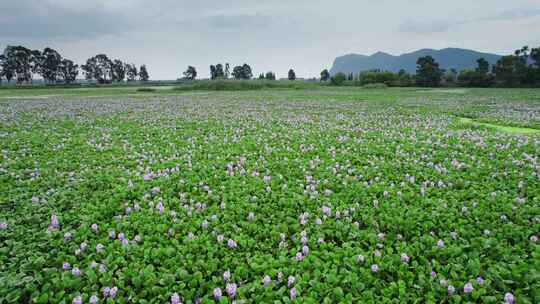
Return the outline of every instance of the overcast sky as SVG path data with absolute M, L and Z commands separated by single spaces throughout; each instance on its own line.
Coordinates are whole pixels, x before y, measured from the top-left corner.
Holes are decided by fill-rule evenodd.
M 335 57 L 349 53 L 370 54 L 380 50 L 393 54 L 399 54 L 425 48 L 459 47 L 504 54 L 524 45 L 540 46 L 540 0 L 455 0 L 451 1 L 429 0 L 263 0 L 143 0 L 0 0 L 0 49 L 9 44 L 20 44 L 39 49 L 49 46 L 59 50 L 63 55 L 80 63 L 98 53 L 105 53 L 111 57 L 139 64 L 148 64 L 151 79 L 177 79 L 188 65 L 195 65 L 201 77 L 208 77 L 209 65 L 221 62 L 230 62 L 232 66 L 248 62 L 256 74 L 271 70 L 284 78 L 289 68 L 295 68 L 298 77 L 310 77 L 318 75 L 323 68 L 330 68 Z

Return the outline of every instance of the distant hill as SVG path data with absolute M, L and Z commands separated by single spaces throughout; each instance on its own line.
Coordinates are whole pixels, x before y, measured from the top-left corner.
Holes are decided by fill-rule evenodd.
M 352 54 L 341 56 L 336 58 L 330 71 L 331 75 L 338 72 L 351 73 L 356 73 L 363 71 L 377 69 L 387 71 L 398 72 L 401 68 L 410 73 L 415 73 L 417 58 L 430 55 L 439 63 L 441 68 L 448 70 L 453 68 L 459 71 L 476 67 L 476 60 L 483 57 L 492 65 L 501 57 L 500 55 L 478 52 L 471 50 L 455 48 L 446 48 L 441 50 L 427 49 L 422 49 L 417 51 L 396 56 L 382 52 L 378 52 L 370 56 Z

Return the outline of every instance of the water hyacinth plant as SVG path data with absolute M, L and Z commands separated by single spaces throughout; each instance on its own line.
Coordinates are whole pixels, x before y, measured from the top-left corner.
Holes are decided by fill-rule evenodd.
M 4 98 L 0 102 L 0 303 L 234 303 L 384 303 L 396 299 L 408 303 L 540 303 L 540 276 L 540 136 L 534 133 L 518 134 L 460 122 L 459 117 L 498 124 L 540 129 L 540 92 L 536 90 L 471 90 L 458 94 L 447 91 L 407 89 L 365 90 L 345 87 L 306 91 L 208 92 L 90 98 L 51 96 L 40 98 Z

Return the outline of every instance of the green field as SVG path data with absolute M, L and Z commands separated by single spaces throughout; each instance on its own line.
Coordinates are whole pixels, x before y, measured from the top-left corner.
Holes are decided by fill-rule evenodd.
M 71 303 L 79 295 L 84 303 L 168 303 L 180 298 L 183 303 L 438 303 L 501 303 L 510 292 L 518 303 L 540 303 L 540 190 L 540 89 L 451 89 L 395 88 L 377 89 L 304 85 L 298 87 L 239 91 L 210 91 L 162 86 L 145 93 L 138 87 L 0 89 L 0 303 Z

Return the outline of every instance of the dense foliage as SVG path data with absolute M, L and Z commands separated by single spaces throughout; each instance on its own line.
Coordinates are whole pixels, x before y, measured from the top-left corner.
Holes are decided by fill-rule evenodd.
M 79 72 L 79 66 L 69 59 L 63 58 L 61 54 L 52 48 L 47 47 L 42 51 L 29 49 L 23 46 L 7 46 L 0 58 L 0 85 L 4 78 L 9 84 L 14 78 L 17 84 L 28 83 L 32 83 L 34 75 L 40 75 L 47 84 L 63 83 L 68 84 L 75 82 Z M 84 73 L 86 80 L 94 80 L 100 83 L 119 82 L 124 80 L 127 74 L 129 81 L 133 81 L 137 76 L 137 68 L 132 64 L 127 64 L 118 59 L 112 60 L 105 54 L 99 54 L 88 59 L 85 64 L 80 67 Z M 141 75 L 141 80 L 143 80 L 145 75 Z
M 0 277 L 1 302 L 74 303 L 230 303 L 382 303 L 397 299 L 402 302 L 536 303 L 540 302 L 540 199 L 539 176 L 540 138 L 535 134 L 525 136 L 460 125 L 454 114 L 508 124 L 517 123 L 540 129 L 538 103 L 499 97 L 502 92 L 474 96 L 433 91 L 433 97 L 405 98 L 413 91 L 401 91 L 403 98 L 392 98 L 372 90 L 367 102 L 347 99 L 351 92 L 306 90 L 168 95 L 138 99 L 132 97 L 72 99 L 53 97 L 37 99 L 14 99 L 0 104 Z M 528 98 L 538 101 L 538 92 L 531 91 Z

